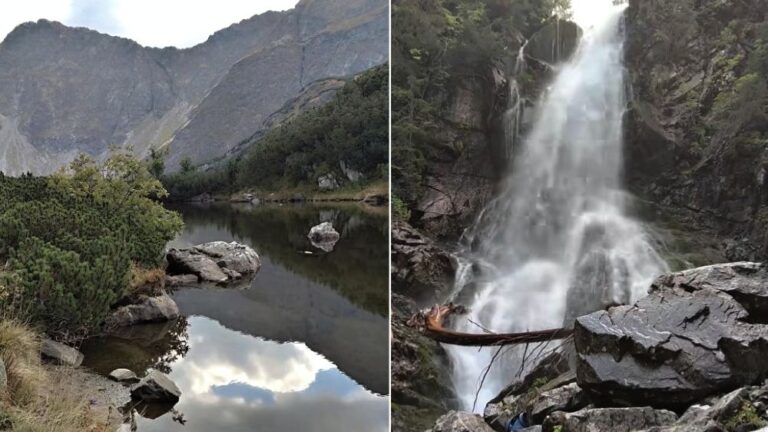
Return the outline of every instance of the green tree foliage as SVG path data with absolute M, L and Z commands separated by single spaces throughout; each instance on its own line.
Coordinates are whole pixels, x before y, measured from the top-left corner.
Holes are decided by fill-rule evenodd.
M 349 81 L 328 104 L 302 113 L 249 144 L 248 149 L 239 160 L 231 160 L 216 169 L 206 171 L 194 169 L 189 161 L 182 161 L 181 172 L 164 178 L 164 183 L 174 197 L 187 197 L 206 192 L 218 192 L 253 187 L 272 188 L 289 187 L 308 184 L 316 185 L 318 177 L 331 173 L 338 179 L 343 179 L 340 160 L 369 179 L 383 177 L 388 158 L 388 67 L 384 65 L 374 68 Z
M 165 210 L 155 199 L 164 197 L 166 193 L 159 181 L 150 173 L 148 165 L 125 154 L 117 154 L 101 165 L 84 156 L 74 161 L 68 169 L 48 178 L 25 176 L 18 178 L 0 177 L 0 263 L 6 261 L 5 286 L 15 286 L 19 291 L 12 306 L 54 335 L 83 336 L 102 322 L 114 302 L 121 297 L 128 284 L 128 277 L 132 263 L 149 267 L 161 264 L 164 245 L 181 230 L 182 222 L 176 213 Z
M 423 193 L 423 182 L 430 153 L 446 140 L 442 118 L 447 102 L 446 98 L 459 79 L 468 76 L 480 76 L 492 66 L 514 58 L 520 43 L 520 36 L 529 36 L 555 14 L 565 15 L 570 8 L 570 0 L 398 0 L 393 2 L 392 81 L 392 169 L 393 191 L 407 204 L 413 205 Z

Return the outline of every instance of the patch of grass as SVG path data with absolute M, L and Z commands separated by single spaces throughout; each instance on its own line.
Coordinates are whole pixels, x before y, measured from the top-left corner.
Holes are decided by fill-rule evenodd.
M 768 422 L 759 416 L 754 406 L 745 400 L 738 412 L 728 419 L 724 424 L 727 431 L 735 431 L 739 426 L 746 425 L 754 426 L 758 428 L 768 425 Z
M 164 268 L 146 268 L 134 264 L 131 268 L 129 285 L 126 294 L 127 296 L 140 295 L 156 296 L 160 294 L 164 286 L 165 272 Z
M 0 429 L 4 428 L 18 432 L 106 432 L 113 427 L 107 418 L 101 418 L 91 409 L 86 396 L 62 386 L 61 378 L 47 372 L 40 362 L 40 340 L 36 333 L 23 325 L 10 320 L 1 320 L 0 325 L 0 357 L 5 365 L 8 379 L 8 384 L 0 399 Z

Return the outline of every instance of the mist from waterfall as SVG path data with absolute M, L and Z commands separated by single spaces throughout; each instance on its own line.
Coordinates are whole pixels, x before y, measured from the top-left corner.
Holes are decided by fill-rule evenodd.
M 653 279 L 668 268 L 654 249 L 652 240 L 642 225 L 626 215 L 627 194 L 622 190 L 622 119 L 626 106 L 623 63 L 622 6 L 604 20 L 586 31 L 575 54 L 568 62 L 561 65 L 553 82 L 538 104 L 535 120 L 516 155 L 509 174 L 496 198 L 484 209 L 474 225 L 465 232 L 454 296 L 454 300 L 469 307 L 469 316 L 455 320 L 454 328 L 458 331 L 478 333 L 486 329 L 496 332 L 517 332 L 572 326 L 574 318 L 614 303 L 629 303 L 645 293 Z M 471 410 L 481 378 L 498 347 L 474 348 L 445 346 L 452 361 L 454 385 L 463 409 Z M 510 348 L 493 363 L 474 406 L 474 411 L 482 411 L 486 403 L 513 380 L 520 367 L 523 347 Z

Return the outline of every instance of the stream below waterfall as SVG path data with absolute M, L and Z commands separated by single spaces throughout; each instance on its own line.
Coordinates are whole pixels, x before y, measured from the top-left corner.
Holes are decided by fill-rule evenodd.
M 658 243 L 642 223 L 628 215 L 629 195 L 622 189 L 622 120 L 626 107 L 624 74 L 622 21 L 623 7 L 619 6 L 601 22 L 586 30 L 577 50 L 570 60 L 557 66 L 554 79 L 539 101 L 531 129 L 522 139 L 507 177 L 502 183 L 499 192 L 463 236 L 459 251 L 461 265 L 456 280 L 453 300 L 470 308 L 468 319 L 456 319 L 454 330 L 477 333 L 489 329 L 495 332 L 520 332 L 572 326 L 575 318 L 612 304 L 632 302 L 645 292 L 654 278 L 669 268 L 658 252 Z M 482 413 L 485 404 L 522 372 L 522 360 L 526 347 L 487 347 L 483 349 L 446 346 L 453 368 L 454 386 L 463 409 Z M 556 347 L 554 342 L 540 351 Z

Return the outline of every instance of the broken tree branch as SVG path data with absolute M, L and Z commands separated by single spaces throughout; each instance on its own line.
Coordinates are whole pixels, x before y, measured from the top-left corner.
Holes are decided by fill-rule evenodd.
M 450 315 L 466 313 L 466 308 L 450 303 L 445 305 L 436 305 L 427 311 L 421 311 L 412 316 L 408 323 L 411 327 L 417 327 L 426 336 L 438 342 L 462 346 L 495 346 L 542 342 L 566 338 L 572 334 L 572 330 L 563 328 L 517 333 L 492 333 L 478 334 L 457 332 L 444 328 L 444 322 Z

